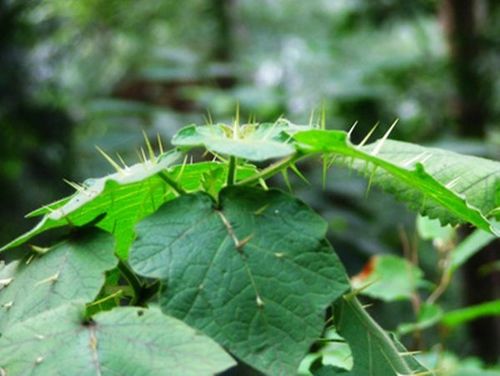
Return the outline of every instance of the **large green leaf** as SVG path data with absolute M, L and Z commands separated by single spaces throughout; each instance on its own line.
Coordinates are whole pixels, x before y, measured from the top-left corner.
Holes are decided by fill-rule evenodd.
M 160 302 L 164 311 L 201 330 L 228 348 L 239 358 L 268 374 L 287 375 L 295 373 L 300 362 L 310 346 L 320 335 L 323 325 L 325 308 L 349 287 L 343 267 L 329 245 L 324 241 L 327 225 L 324 220 L 301 202 L 278 190 L 263 191 L 255 188 L 233 187 L 222 190 L 218 205 L 207 195 L 203 193 L 182 196 L 166 204 L 153 215 L 140 222 L 136 228 L 138 237 L 131 250 L 130 263 L 138 274 L 164 280 L 166 285 L 161 294 Z
M 96 297 L 105 281 L 104 272 L 116 266 L 118 259 L 113 255 L 114 247 L 112 235 L 95 230 L 91 233 L 87 233 L 77 238 L 63 242 L 55 246 L 42 255 L 27 259 L 29 262 L 14 262 L 10 268 L 8 285 L 0 291 L 0 334 L 10 325 L 42 312 L 74 300 L 91 301 Z
M 160 174 L 164 173 L 171 178 L 177 180 L 177 184 L 183 189 L 188 192 L 204 189 L 216 192 L 223 186 L 227 167 L 222 163 L 209 162 L 169 167 L 178 157 L 178 153 L 166 154 L 154 163 L 149 161 L 139 164 L 102 178 L 86 180 L 86 190 L 77 193 L 68 199 L 62 200 L 32 213 L 31 216 L 44 214 L 43 218 L 34 228 L 3 247 L 0 251 L 20 245 L 37 235 L 50 229 L 66 226 L 82 226 L 98 218 L 97 226 L 114 234 L 117 241 L 116 252 L 121 258 L 126 259 L 128 254 L 128 250 L 134 238 L 133 226 L 143 218 L 152 213 L 165 202 L 176 197 L 176 193 L 164 180 Z M 243 166 L 237 172 L 237 177 L 243 179 L 254 171 L 250 166 Z
M 212 375 L 234 365 L 232 358 L 210 339 L 199 334 L 178 320 L 164 315 L 157 309 L 146 309 L 131 307 L 123 307 L 97 314 L 91 321 L 85 322 L 82 317 L 83 306 L 75 305 L 65 305 L 17 323 L 8 329 L 0 339 L 0 374 L 13 375 L 76 375 L 85 376 L 128 375 L 143 376 L 158 375 Z
M 439 218 L 443 224 L 467 222 L 487 231 L 500 234 L 500 230 L 487 218 L 500 204 L 496 193 L 500 184 L 500 163 L 480 158 L 462 155 L 437 149 L 422 147 L 397 141 L 383 140 L 365 147 L 356 147 L 349 142 L 347 133 L 340 131 L 311 130 L 303 132 L 298 132 L 294 137 L 302 153 L 328 153 L 344 159 L 350 166 L 367 175 L 375 183 L 407 203 L 410 207 L 431 218 Z
M 349 376 L 395 376 L 412 375 L 420 373 L 427 375 L 434 374 L 428 371 L 413 358 L 400 344 L 389 337 L 367 313 L 356 298 L 351 295 L 347 295 L 336 303 L 335 314 L 335 325 L 338 331 L 348 341 L 354 359 L 352 370 L 348 371 L 339 370 L 332 367 L 324 367 L 314 374 L 324 376 L 342 375 Z
M 219 154 L 233 156 L 252 161 L 261 161 L 274 158 L 283 157 L 294 153 L 295 149 L 290 142 L 290 134 L 301 128 L 284 120 L 280 120 L 274 123 L 252 124 L 247 124 L 239 126 L 230 126 L 225 124 L 221 124 L 202 126 L 190 125 L 180 130 L 173 138 L 172 143 L 177 146 L 190 147 L 202 146 L 209 150 Z

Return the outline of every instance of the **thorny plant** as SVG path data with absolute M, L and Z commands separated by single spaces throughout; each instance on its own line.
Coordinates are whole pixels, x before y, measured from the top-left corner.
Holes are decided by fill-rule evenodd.
M 312 345 L 338 341 L 349 344 L 351 366 L 323 364 L 321 358 L 310 365 L 307 372 L 320 375 L 429 375 L 435 372 L 422 366 L 396 339 L 388 335 L 368 314 L 356 296 L 377 281 L 352 288 L 343 267 L 326 238 L 327 223 L 295 196 L 267 186 L 269 178 L 281 173 L 288 185 L 289 170 L 303 178 L 296 163 L 305 158 L 321 158 L 324 179 L 333 164 L 341 164 L 369 178 L 368 188 L 375 183 L 423 215 L 438 219 L 444 224 L 468 223 L 498 237 L 499 199 L 499 163 L 492 161 L 387 139 L 394 123 L 382 138 L 368 145 L 371 131 L 359 145 L 350 143 L 350 132 L 327 130 L 324 115 L 318 125 L 300 126 L 280 118 L 275 123 L 226 124 L 190 125 L 180 130 L 171 141 L 175 148 L 166 152 L 158 138 L 159 156 L 146 138 L 146 149 L 139 152 L 141 162 L 130 167 L 99 150 L 117 171 L 109 176 L 71 184 L 76 194 L 29 213 L 28 217 L 43 217 L 34 228 L 3 247 L 2 251 L 31 242 L 41 234 L 58 228 L 67 231 L 56 245 L 31 245 L 20 258 L 0 267 L 0 374 L 9 376 L 22 374 L 51 375 L 66 372 L 73 374 L 201 375 L 218 373 L 240 361 L 268 375 L 294 375 Z M 189 154 L 193 148 L 204 148 L 214 159 L 194 161 Z

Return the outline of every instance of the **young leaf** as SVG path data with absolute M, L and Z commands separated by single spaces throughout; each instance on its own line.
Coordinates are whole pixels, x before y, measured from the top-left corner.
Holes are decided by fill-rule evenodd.
M 96 297 L 104 283 L 106 271 L 115 267 L 118 260 L 113 254 L 114 248 L 112 235 L 96 230 L 91 234 L 87 234 L 83 237 L 65 241 L 53 247 L 43 255 L 34 257 L 29 263 L 23 262 L 13 262 L 14 268 L 10 274 L 11 281 L 6 287 L 0 290 L 0 334 L 10 325 L 74 300 L 92 301 Z
M 180 321 L 164 315 L 157 309 L 147 309 L 131 307 L 122 307 L 98 314 L 89 322 L 84 322 L 82 316 L 84 306 L 73 304 L 62 306 L 17 323 L 8 329 L 0 339 L 0 374 L 13 375 L 29 374 L 34 375 L 131 375 L 144 376 L 165 374 L 186 376 L 211 375 L 224 370 L 234 365 L 233 359 L 211 340 L 197 333 Z
M 327 306 L 349 288 L 343 267 L 331 248 L 324 240 L 327 228 L 326 222 L 303 203 L 282 192 L 275 190 L 266 191 L 245 187 L 230 187 L 221 191 L 218 205 L 205 193 L 185 195 L 167 203 L 154 214 L 140 222 L 136 228 L 138 236 L 131 250 L 130 263 L 135 271 L 144 276 L 164 280 L 167 287 L 161 291 L 160 303 L 164 312 L 179 318 L 210 336 L 229 349 L 245 362 L 269 375 L 294 374 L 302 358 L 320 334 L 324 324 L 324 312 Z
M 294 137 L 300 150 L 304 153 L 329 153 L 347 157 L 349 166 L 365 174 L 375 183 L 407 203 L 410 207 L 431 218 L 439 218 L 442 224 L 456 224 L 462 222 L 468 222 L 484 230 L 500 235 L 500 228 L 486 218 L 499 206 L 497 191 L 500 184 L 500 163 L 480 158 L 462 155 L 437 149 L 422 147 L 397 141 L 381 140 L 377 143 L 362 147 L 356 147 L 350 143 L 345 132 L 340 131 L 310 130 L 296 133 Z
M 308 128 L 293 125 L 286 121 L 278 121 L 274 123 L 252 124 L 247 124 L 239 126 L 232 126 L 221 124 L 206 126 L 202 126 L 190 125 L 180 130 L 174 137 L 172 141 L 173 145 L 192 148 L 193 147 L 202 146 L 211 151 L 224 155 L 232 156 L 245 159 L 251 161 L 263 161 L 269 159 L 283 157 L 294 154 L 295 150 L 294 146 L 290 142 L 291 137 L 288 135 L 299 129 L 303 129 Z

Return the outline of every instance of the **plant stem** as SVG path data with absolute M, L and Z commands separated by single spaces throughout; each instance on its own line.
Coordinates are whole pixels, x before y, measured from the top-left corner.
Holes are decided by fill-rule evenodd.
M 127 264 L 120 260 L 118 264 L 118 269 L 122 275 L 132 288 L 134 292 L 134 297 L 132 300 L 131 305 L 135 305 L 141 299 L 141 295 L 143 290 L 143 286 L 141 282 L 135 274 L 130 268 Z
M 234 185 L 235 184 L 236 172 L 236 168 L 237 162 L 236 157 L 232 156 L 231 156 L 229 160 L 228 174 L 227 179 L 227 185 L 230 186 Z
M 170 178 L 166 172 L 162 172 L 161 171 L 160 176 L 176 193 L 180 195 L 182 194 L 186 194 L 186 192 L 177 182 Z
M 294 163 L 304 156 L 300 154 L 295 154 L 288 157 L 282 159 L 272 164 L 265 168 L 255 175 L 243 180 L 236 183 L 236 185 L 250 185 L 257 182 L 262 179 L 266 179 L 272 176 L 278 172 L 286 168 Z

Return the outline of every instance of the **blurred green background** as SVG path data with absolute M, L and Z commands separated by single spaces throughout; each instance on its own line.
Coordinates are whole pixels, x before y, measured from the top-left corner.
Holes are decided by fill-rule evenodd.
M 130 164 L 137 160 L 136 151 L 143 142 L 142 129 L 154 140 L 158 133 L 166 142 L 183 124 L 206 122 L 209 117 L 218 122 L 232 121 L 238 104 L 242 119 L 254 118 L 270 122 L 282 115 L 296 123 L 308 123 L 312 115 L 316 121 L 324 108 L 329 128 L 348 129 L 357 121 L 352 140 L 358 143 L 376 123 L 381 123 L 374 136 L 380 136 L 396 118 L 400 122 L 390 137 L 496 159 L 500 158 L 500 2 L 492 0 L 379 0 L 156 0 L 0 0 L 0 185 L 0 240 L 3 244 L 33 224 L 22 215 L 73 191 L 61 179 L 79 181 L 111 172 L 110 167 L 95 150 L 96 144 L 111 155 L 118 153 Z M 369 258 L 376 254 L 404 255 L 404 250 L 417 252 L 427 280 L 438 283 L 442 253 L 431 241 L 419 238 L 415 225 L 415 215 L 391 198 L 373 189 L 366 195 L 366 181 L 336 168 L 323 191 L 318 164 L 300 166 L 312 185 L 293 178 L 294 190 L 331 223 L 331 240 L 352 276 L 360 271 Z M 484 374 L 483 364 L 496 364 L 500 353 L 500 323 L 498 317 L 489 316 L 445 333 L 434 330 L 405 338 L 406 344 L 442 356 L 456 375 Z M 445 310 L 500 299 L 499 250 L 498 239 L 474 256 L 457 275 L 439 302 Z M 372 312 L 388 330 L 416 318 L 409 301 L 377 302 Z M 483 266 L 496 265 L 488 274 L 476 272 Z M 465 237 L 467 229 L 457 235 Z

